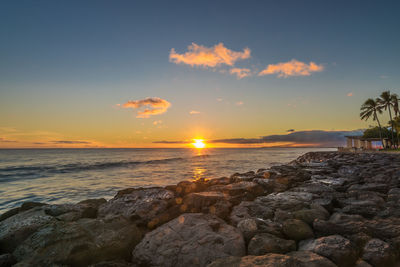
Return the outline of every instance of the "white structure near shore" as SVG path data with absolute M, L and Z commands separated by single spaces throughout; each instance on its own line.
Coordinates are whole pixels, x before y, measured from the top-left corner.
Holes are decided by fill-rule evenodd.
M 386 137 L 383 140 L 383 145 L 380 138 L 365 138 L 362 136 L 346 136 L 346 147 L 339 147 L 338 150 L 341 151 L 350 151 L 371 150 L 375 150 L 380 149 L 387 146 L 389 141 Z

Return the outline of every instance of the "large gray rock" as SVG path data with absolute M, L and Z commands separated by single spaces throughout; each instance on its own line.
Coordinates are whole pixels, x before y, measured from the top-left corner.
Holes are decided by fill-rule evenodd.
M 368 241 L 364 247 L 363 251 L 362 258 L 369 263 L 374 266 L 393 266 L 396 262 L 397 258 L 396 251 L 387 243 L 379 239 L 372 239 Z
M 148 266 L 204 266 L 219 258 L 231 256 L 245 256 L 245 245 L 242 234 L 235 228 L 227 224 L 217 216 L 209 214 L 192 213 L 190 214 L 184 214 L 169 222 L 146 234 L 142 241 L 136 246 L 133 252 L 133 262 Z
M 147 189 L 139 188 L 135 189 L 133 188 L 129 188 L 118 192 L 118 193 L 115 197 L 99 207 L 98 216 L 107 219 L 122 216 L 126 217 L 127 219 L 139 221 L 138 223 L 146 224 L 154 218 L 167 210 L 167 209 L 174 200 L 174 194 L 172 191 L 161 188 L 145 188 Z
M 269 253 L 286 253 L 292 251 L 296 249 L 296 245 L 295 241 L 282 239 L 270 234 L 266 233 L 261 233 L 254 236 L 250 241 L 248 247 L 248 255 L 263 255 Z
M 292 257 L 286 255 L 270 253 L 269 254 L 260 256 L 246 256 L 241 258 L 239 257 L 232 257 L 222 258 L 215 261 L 208 265 L 208 267 L 250 267 L 254 266 L 271 267 L 303 267 L 299 261 Z
M 197 213 L 201 212 L 214 214 L 223 219 L 229 218 L 230 211 L 231 205 L 229 201 L 230 197 L 228 195 L 221 192 L 206 191 L 204 192 L 191 193 L 185 196 L 183 200 L 183 205 L 179 208 L 184 212 L 188 212 Z
M 40 228 L 49 223 L 56 221 L 56 219 L 46 214 L 41 207 L 36 207 L 23 212 L 19 213 L 4 220 L 0 222 L 0 252 L 11 252 L 23 241 Z
M 299 245 L 299 250 L 304 251 L 311 251 L 320 255 L 326 257 L 332 261 L 339 266 L 353 266 L 358 258 L 358 253 L 356 249 L 349 240 L 339 235 L 330 235 L 332 236 L 321 237 L 321 238 L 302 241 Z
M 76 222 L 59 222 L 50 224 L 42 228 L 33 234 L 18 246 L 14 251 L 14 255 L 21 265 L 36 266 L 67 265 L 76 266 L 86 266 L 93 263 L 110 260 L 121 259 L 129 260 L 131 251 L 137 243 L 141 240 L 142 234 L 140 230 L 133 224 L 121 216 L 106 222 L 102 220 L 86 219 L 82 219 Z

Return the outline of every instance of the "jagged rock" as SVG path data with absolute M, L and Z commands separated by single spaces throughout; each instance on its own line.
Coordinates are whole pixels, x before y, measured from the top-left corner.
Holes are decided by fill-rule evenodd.
M 238 182 L 226 185 L 221 185 L 213 186 L 208 189 L 211 191 L 217 191 L 222 192 L 230 196 L 240 196 L 240 198 L 248 200 L 252 200 L 256 197 L 262 195 L 264 192 L 264 188 L 256 183 L 247 181 L 240 181 L 242 182 Z
M 313 230 L 312 230 L 308 224 L 300 220 L 294 219 L 290 219 L 285 221 L 284 222 L 282 228 L 283 231 L 286 236 L 290 239 L 298 241 L 306 239 L 313 238 L 314 236 Z
M 295 241 L 291 240 L 286 240 L 267 233 L 261 233 L 254 236 L 250 241 L 248 247 L 248 255 L 263 255 L 269 253 L 286 253 L 292 251 L 296 249 L 296 245 Z
M 371 267 L 373 266 L 361 259 L 358 259 L 356 263 L 355 262 L 355 267 Z
M 225 219 L 229 217 L 231 205 L 229 201 L 230 197 L 226 194 L 219 192 L 207 191 L 205 192 L 191 193 L 185 196 L 183 200 L 183 204 L 181 207 L 181 212 L 189 212 L 196 213 L 201 212 L 214 214 L 223 219 Z
M 123 216 L 131 220 L 139 221 L 137 223 L 145 225 L 154 218 L 167 210 L 172 203 L 175 203 L 175 198 L 174 193 L 163 188 L 145 188 L 147 189 L 139 188 L 135 189 L 131 188 L 129 189 L 121 190 L 115 197 L 99 207 L 98 216 L 101 218 L 109 219 L 115 217 Z
M 328 221 L 316 219 L 313 224 L 314 232 L 319 236 L 324 236 L 337 234 L 344 235 L 350 235 L 362 232 L 369 233 L 366 225 L 365 220 L 362 216 L 358 215 L 351 215 L 340 213 L 334 213 Z
M 306 267 L 334 267 L 338 266 L 325 257 L 319 255 L 310 251 L 294 251 L 287 254 L 285 254 L 292 257 L 301 263 L 297 266 Z
M 242 233 L 247 243 L 258 231 L 258 227 L 257 222 L 255 219 L 244 219 L 238 223 L 237 227 Z
M 143 265 L 158 266 L 204 266 L 219 258 L 231 256 L 244 256 L 245 252 L 245 245 L 242 234 L 235 228 L 229 225 L 214 215 L 208 214 L 193 213 L 191 214 L 184 214 L 146 234 L 144 238 L 135 248 L 133 252 L 133 261 Z
M 329 213 L 325 210 L 315 208 L 313 209 L 304 209 L 296 211 L 293 212 L 293 217 L 296 219 L 302 220 L 312 226 L 315 219 L 325 220 L 329 217 Z
M 12 254 L 0 254 L 0 267 L 9 267 L 15 264 L 16 262 L 16 261 Z
M 137 265 L 133 263 L 120 260 L 117 260 L 113 261 L 106 261 L 100 262 L 89 266 L 92 267 L 137 267 Z
M 256 202 L 259 202 L 268 207 L 274 210 L 278 209 L 290 211 L 301 210 L 299 209 L 309 208 L 310 201 L 312 200 L 313 196 L 311 193 L 305 192 L 293 192 L 288 191 L 280 193 L 273 193 L 266 196 L 257 197 Z
M 297 266 L 302 267 L 300 262 L 292 257 L 286 255 L 270 253 L 270 254 L 259 256 L 246 256 L 241 258 L 239 257 L 232 257 L 222 258 L 215 261 L 208 265 L 207 267 L 227 267 L 225 266 L 234 267 L 248 267 L 252 266 L 273 267 L 292 267 Z
M 272 219 L 274 215 L 274 213 L 272 209 L 262 203 L 261 203 L 257 201 L 249 202 L 251 201 L 243 201 L 238 205 L 233 207 L 230 217 L 230 222 L 231 220 L 232 225 L 236 226 L 241 220 L 254 218 L 255 220 L 256 218 L 263 219 Z
M 299 245 L 299 250 L 311 251 L 320 255 L 326 257 L 332 261 L 339 266 L 353 266 L 358 258 L 358 254 L 356 249 L 349 240 L 339 235 L 330 235 L 332 236 L 321 237 L 321 238 L 302 241 Z
M 393 266 L 397 262 L 397 258 L 396 251 L 387 243 L 379 239 L 374 238 L 368 241 L 365 245 L 363 250 L 362 259 L 374 266 Z
M 27 201 L 29 202 L 25 202 L 19 207 L 11 209 L 8 211 L 0 215 L 0 222 L 4 220 L 21 212 L 26 211 L 33 208 L 48 205 L 44 203 L 35 202 Z
M 19 213 L 0 222 L 0 252 L 12 252 L 18 245 L 41 227 L 53 221 L 57 220 L 51 216 L 46 215 L 41 207 L 36 207 L 23 212 Z
M 115 218 L 110 221 L 105 222 L 101 220 L 87 219 L 82 219 L 76 222 L 58 222 L 49 224 L 33 234 L 18 246 L 13 253 L 16 258 L 22 265 L 35 266 L 65 265 L 80 266 L 85 266 L 96 262 L 119 259 L 129 260 L 131 251 L 137 243 L 141 240 L 142 232 L 133 224 L 123 217 Z

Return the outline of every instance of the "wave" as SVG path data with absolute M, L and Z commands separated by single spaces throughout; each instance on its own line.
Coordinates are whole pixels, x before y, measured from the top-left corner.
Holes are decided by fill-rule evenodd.
M 139 165 L 164 164 L 179 161 L 189 160 L 196 159 L 200 159 L 209 157 L 211 155 L 198 155 L 192 157 L 184 158 L 180 157 L 160 159 L 144 161 L 125 161 L 127 160 L 119 161 L 100 162 L 90 163 L 75 163 L 60 165 L 44 165 L 22 166 L 17 166 L 2 168 L 0 168 L 0 177 L 4 178 L 8 177 L 23 176 L 30 176 L 39 174 L 50 173 L 66 173 L 83 171 L 98 170 L 106 169 L 111 168 L 126 168 L 133 167 Z

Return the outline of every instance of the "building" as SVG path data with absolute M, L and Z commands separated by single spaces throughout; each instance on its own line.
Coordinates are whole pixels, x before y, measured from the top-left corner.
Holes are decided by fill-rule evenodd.
M 380 138 L 365 138 L 362 136 L 345 136 L 346 138 L 346 147 L 342 148 L 339 148 L 339 150 L 343 151 L 347 151 L 368 150 L 373 150 L 380 149 L 383 147 L 387 147 L 389 144 L 389 139 L 384 137 L 383 142 L 383 146 Z M 379 142 L 379 145 L 376 144 Z

